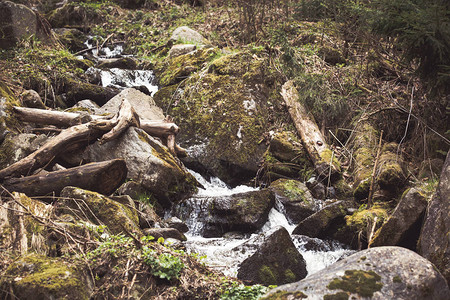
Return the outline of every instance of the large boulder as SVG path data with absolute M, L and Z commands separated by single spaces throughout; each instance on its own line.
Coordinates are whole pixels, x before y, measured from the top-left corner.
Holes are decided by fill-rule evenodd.
M 114 114 L 118 112 L 121 103 L 123 99 L 126 99 L 134 108 L 140 118 L 151 120 L 164 120 L 164 115 L 162 109 L 156 105 L 152 97 L 145 94 L 133 88 L 127 88 L 115 96 L 111 99 L 99 109 L 97 113 L 102 114 Z
M 113 234 L 125 233 L 129 232 L 141 235 L 141 231 L 139 227 L 139 221 L 137 213 L 133 203 L 126 205 L 95 192 L 89 191 L 74 187 L 68 186 L 61 191 L 61 199 L 57 202 L 56 215 L 72 215 L 78 219 L 80 218 L 93 224 L 102 225 L 106 225 L 109 231 Z
M 152 195 L 158 200 L 160 204 L 169 208 L 172 202 L 192 195 L 196 190 L 197 181 L 195 179 L 175 157 L 173 157 L 165 146 L 142 130 L 134 127 L 129 127 L 121 136 L 114 140 L 104 144 L 97 142 L 87 147 L 83 155 L 86 161 L 102 161 L 117 158 L 121 158 L 125 160 L 128 170 L 128 177 L 142 186 L 146 192 Z
M 262 243 L 257 251 L 252 255 L 243 261 L 239 267 L 237 277 L 249 284 L 278 285 L 297 281 L 306 277 L 307 273 L 306 268 L 306 262 L 296 248 L 288 232 L 284 227 L 278 226 L 266 233 L 262 238 Z
M 296 180 L 279 179 L 271 183 L 270 189 L 274 192 L 276 200 L 280 203 L 281 207 L 289 221 L 294 224 L 297 224 L 321 209 L 324 204 L 322 200 L 314 200 L 306 185 L 301 182 Z
M 375 233 L 374 237 L 370 242 L 370 247 L 385 246 L 401 246 L 412 250 L 416 250 L 417 241 L 419 237 L 420 229 L 428 202 L 419 190 L 412 188 L 404 194 L 394 211 L 389 217 L 379 230 Z
M 429 203 L 425 220 L 421 233 L 418 246 L 418 252 L 433 263 L 442 273 L 448 282 L 450 282 L 450 247 L 449 243 L 450 219 L 450 152 L 448 152 L 441 175 L 439 185 L 430 203 Z
M 264 142 L 269 136 L 269 132 L 274 120 L 287 122 L 285 111 L 281 112 L 281 97 L 275 83 L 274 71 L 270 65 L 268 56 L 264 53 L 255 54 L 249 51 L 234 53 L 220 52 L 212 48 L 197 50 L 191 53 L 170 59 L 163 72 L 159 72 L 160 83 L 167 86 L 159 90 L 154 97 L 156 103 L 161 107 L 169 107 L 169 114 L 174 117 L 175 123 L 183 129 L 177 136 L 177 141 L 188 150 L 190 160 L 185 163 L 190 167 L 201 166 L 229 184 L 233 186 L 245 183 L 256 176 L 268 145 Z M 189 78 L 180 83 L 187 75 Z M 210 63 L 202 64 L 201 61 Z
M 442 300 L 450 298 L 450 291 L 444 278 L 434 267 L 430 262 L 417 254 L 407 249 L 398 247 L 379 247 L 362 251 L 345 258 L 299 282 L 284 285 L 274 289 L 260 299 L 275 299 L 385 299 L 429 299 Z
M 1 1 L 0 4 L 0 49 L 7 49 L 15 46 L 18 41 L 32 36 L 43 39 L 47 37 L 44 29 L 42 20 L 39 20 L 35 12 L 26 6 L 9 1 Z
M 38 300 L 51 299 L 86 300 L 90 298 L 94 285 L 88 272 L 60 258 L 52 258 L 35 254 L 31 254 L 20 258 L 8 267 L 0 280 L 0 297 L 3 299 L 11 298 L 16 299 L 34 299 Z
M 227 232 L 236 231 L 246 233 L 251 233 L 261 228 L 267 220 L 269 212 L 274 204 L 274 195 L 268 190 L 260 190 L 226 196 L 203 196 L 199 196 L 187 199 L 174 209 L 174 215 L 185 221 L 194 233 L 198 233 L 205 237 L 218 237 Z

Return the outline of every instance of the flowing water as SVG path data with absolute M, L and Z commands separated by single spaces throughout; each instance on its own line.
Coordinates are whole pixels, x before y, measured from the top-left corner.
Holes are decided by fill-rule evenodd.
M 260 242 L 259 235 L 277 226 L 284 226 L 291 234 L 296 225 L 289 224 L 284 214 L 273 207 L 269 213 L 268 220 L 264 226 L 257 232 L 251 235 L 237 234 L 232 234 L 226 237 L 218 238 L 204 238 L 198 234 L 201 230 L 203 224 L 199 222 L 197 216 L 199 211 L 206 207 L 202 201 L 206 201 L 204 196 L 213 197 L 218 197 L 258 190 L 255 188 L 245 186 L 241 186 L 231 189 L 224 182 L 217 178 L 212 178 L 209 182 L 196 172 L 190 171 L 204 187 L 204 189 L 199 189 L 198 197 L 194 197 L 185 201 L 183 205 L 188 205 L 193 209 L 184 220 L 190 229 L 186 235 L 188 239 L 186 246 L 189 252 L 202 255 L 206 255 L 205 263 L 214 269 L 222 272 L 226 275 L 236 277 L 240 263 L 254 253 L 257 249 Z M 294 244 L 306 261 L 308 276 L 326 267 L 340 259 L 354 252 L 354 251 L 347 249 L 341 244 L 335 241 L 325 241 L 300 235 L 291 235 Z

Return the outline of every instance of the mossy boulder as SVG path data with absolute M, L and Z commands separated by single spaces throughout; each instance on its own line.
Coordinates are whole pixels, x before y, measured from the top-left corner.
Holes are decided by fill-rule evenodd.
M 65 105 L 69 107 L 75 104 L 79 101 L 87 99 L 94 101 L 97 105 L 103 105 L 109 100 L 115 96 L 119 92 L 117 89 L 109 87 L 105 87 L 84 82 L 76 80 L 72 78 L 66 77 L 64 81 L 63 93 Z
M 199 70 L 206 66 L 206 63 L 212 59 L 217 56 L 220 50 L 213 48 L 201 48 L 189 53 L 182 55 L 174 57 L 170 57 L 164 61 L 156 65 L 155 70 L 160 86 L 168 86 L 179 83 L 181 81 L 187 78 L 190 74 Z
M 272 290 L 260 299 L 266 300 L 275 299 L 391 299 L 431 299 L 442 300 L 450 298 L 450 291 L 445 280 L 429 261 L 410 250 L 398 247 L 377 247 L 358 252 L 341 260 L 301 281 L 280 286 Z M 297 296 L 299 292 L 303 293 L 301 297 Z
M 269 147 L 265 153 L 263 159 L 262 168 L 262 172 L 260 172 L 259 179 L 267 183 L 284 177 L 305 179 L 308 177 L 314 172 L 314 168 L 305 149 L 295 134 L 289 131 L 283 131 L 272 134 L 270 141 Z
M 15 299 L 34 299 L 39 300 L 50 299 L 87 300 L 93 291 L 93 284 L 86 272 L 72 264 L 59 258 L 52 258 L 35 254 L 31 254 L 20 258 L 8 267 L 0 280 L 0 296 L 6 298 L 12 297 Z
M 102 19 L 101 15 L 97 9 L 93 6 L 85 5 L 80 5 L 76 2 L 69 1 L 64 5 L 52 11 L 47 14 L 47 19 L 53 28 L 60 28 L 74 26 L 87 26 L 91 22 L 95 21 L 100 22 Z
M 65 187 L 61 193 L 61 201 L 58 202 L 55 213 L 58 215 L 73 215 L 75 218 L 90 222 L 94 224 L 100 225 L 104 224 L 112 234 L 126 233 L 129 232 L 141 235 L 141 231 L 139 227 L 139 221 L 135 206 L 131 207 L 118 202 L 98 193 L 89 191 L 74 187 Z
M 265 224 L 268 219 L 269 211 L 273 206 L 275 201 L 272 192 L 267 189 L 262 190 L 217 197 L 209 196 L 197 196 L 190 199 L 186 199 L 173 209 L 173 214 L 182 220 L 185 220 L 188 225 L 194 225 L 192 220 L 195 220 L 196 224 L 195 228 L 190 228 L 192 233 L 201 235 L 205 237 L 219 237 L 228 232 L 233 232 L 252 233 L 258 230 Z
M 427 200 L 423 194 L 419 190 L 412 188 L 404 194 L 393 212 L 381 227 L 375 234 L 373 238 L 370 242 L 370 247 L 385 246 L 401 246 L 415 251 L 420 232 L 420 229 L 423 222 L 426 208 L 428 204 Z
M 418 252 L 423 256 L 431 261 L 442 273 L 450 285 L 450 247 L 449 243 L 450 221 L 450 203 L 449 199 L 450 191 L 450 152 L 448 152 L 441 174 L 439 185 L 428 206 L 423 226 L 420 235 L 418 247 Z
M 323 201 L 314 199 L 305 184 L 297 180 L 279 179 L 271 183 L 270 188 L 274 193 L 276 200 L 280 202 L 281 207 L 289 221 L 294 224 L 298 224 L 306 218 L 318 211 L 324 205 Z
M 55 34 L 57 38 L 66 48 L 72 52 L 77 52 L 86 48 L 85 42 L 87 38 L 85 34 L 81 31 L 77 29 L 73 28 L 56 28 L 52 30 Z
M 295 247 L 288 232 L 284 227 L 278 226 L 266 233 L 261 237 L 262 243 L 255 253 L 243 261 L 239 267 L 237 277 L 242 280 L 251 284 L 278 285 L 298 281 L 306 277 L 307 273 L 306 268 L 306 263 L 302 256 Z
M 356 206 L 356 202 L 349 201 L 337 201 L 326 206 L 317 212 L 308 217 L 298 224 L 296 228 L 294 229 L 293 234 L 299 234 L 317 238 L 328 239 L 332 238 L 337 239 L 343 243 L 354 246 L 353 243 L 353 236 L 339 236 L 340 230 L 346 226 L 345 221 L 345 216 L 350 215 Z
M 118 138 L 102 145 L 97 142 L 87 147 L 83 155 L 84 159 L 88 161 L 101 161 L 118 158 L 124 159 L 126 163 L 128 171 L 127 177 L 141 185 L 148 194 L 153 196 L 163 207 L 170 207 L 172 203 L 190 196 L 197 191 L 197 182 L 194 177 L 190 174 L 179 160 L 170 153 L 166 146 L 165 146 L 142 130 L 134 127 L 130 127 Z
M 274 84 L 273 71 L 269 65 L 269 58 L 262 52 L 258 56 L 248 51 L 225 54 L 217 58 L 212 52 L 214 58 L 205 69 L 192 75 L 179 86 L 172 86 L 162 89 L 155 94 L 154 99 L 160 107 L 169 107 L 169 113 L 182 130 L 176 138 L 181 144 L 187 148 L 191 159 L 231 185 L 237 185 L 249 180 L 255 176 L 267 147 L 264 142 L 265 135 L 272 123 L 274 116 L 270 114 L 270 106 L 281 102 L 279 91 Z M 182 59 L 185 55 L 175 58 L 174 60 Z

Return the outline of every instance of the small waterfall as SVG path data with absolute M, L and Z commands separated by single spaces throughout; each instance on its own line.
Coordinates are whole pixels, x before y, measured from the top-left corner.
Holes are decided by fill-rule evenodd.
M 227 234 L 221 238 L 205 238 L 199 235 L 204 224 L 198 223 L 198 216 L 205 213 L 208 201 L 213 197 L 228 196 L 234 194 L 258 190 L 254 188 L 246 186 L 241 186 L 231 189 L 222 181 L 217 178 L 212 178 L 209 182 L 198 173 L 190 171 L 204 187 L 204 189 L 200 189 L 197 195 L 181 204 L 176 210 L 179 217 L 184 220 L 190 229 L 187 235 L 186 247 L 190 253 L 197 253 L 201 255 L 206 255 L 205 263 L 216 270 L 221 272 L 228 276 L 236 277 L 240 263 L 250 256 L 257 250 L 258 246 L 261 241 L 260 234 L 280 225 L 286 228 L 290 234 L 294 230 L 295 225 L 289 223 L 284 214 L 277 209 L 278 205 L 271 209 L 266 223 L 257 233 L 244 235 L 237 233 Z M 355 251 L 346 249 L 343 245 L 335 241 L 325 241 L 304 236 L 298 235 L 292 235 L 293 242 L 306 261 L 308 276 L 332 264 L 341 258 L 351 254 Z

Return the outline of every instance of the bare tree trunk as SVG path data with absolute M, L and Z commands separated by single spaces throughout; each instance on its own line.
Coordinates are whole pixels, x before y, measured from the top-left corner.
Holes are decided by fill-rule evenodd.
M 98 192 L 102 194 L 108 195 L 112 193 L 123 183 L 126 178 L 127 173 L 127 169 L 125 161 L 121 159 L 116 159 L 107 161 L 92 163 L 70 169 L 52 172 L 41 175 L 36 175 L 19 178 L 14 178 L 6 180 L 3 185 L 9 192 L 19 192 L 24 193 L 28 196 L 43 196 L 51 194 L 58 196 L 63 188 L 67 186 L 73 186 L 89 190 Z
M 311 114 L 309 114 L 304 106 L 298 101 L 299 99 L 298 91 L 294 85 L 293 81 L 288 81 L 283 85 L 281 94 L 287 106 L 292 119 L 307 151 L 316 169 L 320 176 L 324 177 L 330 175 L 330 167 L 331 169 L 331 174 L 335 174 L 340 172 L 340 167 L 338 162 L 333 157 L 331 149 L 328 146 Z

